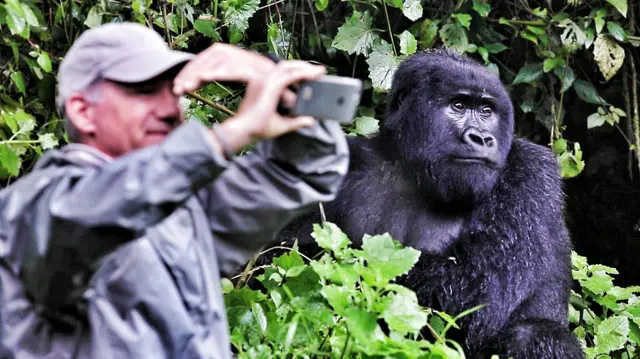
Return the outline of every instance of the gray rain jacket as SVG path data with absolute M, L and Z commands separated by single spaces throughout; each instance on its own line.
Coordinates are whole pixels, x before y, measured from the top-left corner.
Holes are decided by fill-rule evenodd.
M 253 153 L 228 161 L 213 151 L 204 126 L 195 120 L 177 128 L 163 143 L 132 152 L 114 161 L 89 146 L 75 144 L 47 152 L 39 161 L 33 171 L 0 193 L 0 274 L 4 291 L 2 314 L 5 344 L 14 351 L 17 358 L 103 358 L 108 359 L 145 358 L 196 358 L 227 359 L 231 357 L 228 329 L 220 283 L 220 273 L 227 273 L 246 261 L 295 217 L 314 208 L 317 203 L 333 199 L 348 168 L 348 150 L 346 140 L 338 123 L 326 121 L 274 140 L 262 141 Z

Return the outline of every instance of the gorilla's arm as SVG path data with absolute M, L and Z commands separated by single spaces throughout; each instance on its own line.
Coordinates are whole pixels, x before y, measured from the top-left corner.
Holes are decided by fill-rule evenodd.
M 524 140 L 515 140 L 509 160 L 509 166 L 496 190 L 496 198 L 489 203 L 484 218 L 502 218 L 507 223 L 493 223 L 514 230 L 509 236 L 512 258 L 511 279 L 504 282 L 508 284 L 503 290 L 517 292 L 519 287 L 528 286 L 533 288 L 516 307 L 510 312 L 503 330 L 487 344 L 491 351 L 484 354 L 499 354 L 501 358 L 531 359 L 562 358 L 572 359 L 585 358 L 578 342 L 568 329 L 568 305 L 571 282 L 570 255 L 571 245 L 564 219 L 564 200 L 562 186 L 555 156 L 547 149 Z M 511 210 L 510 215 L 500 217 L 500 211 Z M 517 300 L 520 295 L 516 294 L 511 300 Z M 514 279 L 518 277 L 522 279 L 521 283 Z

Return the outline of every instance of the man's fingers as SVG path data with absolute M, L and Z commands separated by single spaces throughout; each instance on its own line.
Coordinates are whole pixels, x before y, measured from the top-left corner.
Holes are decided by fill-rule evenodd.
M 302 128 L 309 127 L 315 124 L 316 120 L 312 117 L 306 116 L 299 116 L 301 117 L 289 118 L 291 117 L 283 118 L 283 131 L 280 133 L 286 133 L 294 131 Z

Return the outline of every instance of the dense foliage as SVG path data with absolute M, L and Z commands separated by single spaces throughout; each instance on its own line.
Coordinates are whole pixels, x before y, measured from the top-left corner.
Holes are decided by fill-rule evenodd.
M 580 144 L 569 136 L 573 125 L 591 129 L 606 126 L 617 129 L 629 150 L 640 152 L 640 138 L 635 49 L 640 42 L 635 21 L 637 10 L 632 0 L 520 0 L 491 2 L 484 0 L 363 0 L 359 1 L 313 0 L 166 0 L 6 0 L 0 4 L 0 179 L 3 185 L 27 172 L 44 150 L 66 143 L 62 123 L 54 105 L 56 71 L 67 49 L 83 30 L 111 21 L 135 21 L 160 30 L 172 47 L 196 53 L 219 40 L 263 52 L 271 51 L 287 58 L 300 58 L 324 63 L 331 72 L 365 79 L 367 88 L 356 121 L 344 131 L 352 135 L 367 135 L 376 131 L 383 115 L 391 79 L 400 61 L 419 50 L 443 46 L 470 55 L 500 74 L 517 108 L 517 131 L 553 148 L 565 178 L 578 176 L 584 168 Z M 418 253 L 403 248 L 386 235 L 367 237 L 362 251 L 349 248 L 347 238 L 329 224 L 316 228 L 316 238 L 327 252 L 321 259 L 305 260 L 295 250 L 281 257 L 259 277 L 267 292 L 251 291 L 239 283 L 226 295 L 234 345 L 242 357 L 258 357 L 278 353 L 278 357 L 375 357 L 391 352 L 401 358 L 460 357 L 460 349 L 444 338 L 447 330 L 456 324 L 445 314 L 418 307 L 414 293 L 389 281 L 410 269 Z M 638 287 L 622 288 L 612 285 L 613 268 L 587 264 L 585 258 L 574 254 L 574 276 L 581 286 L 571 302 L 571 321 L 590 358 L 631 358 L 638 353 L 640 317 Z M 181 99 L 189 115 L 208 124 L 231 116 L 242 98 L 243 88 L 214 83 Z M 440 340 L 428 343 L 415 334 L 425 326 Z M 378 251 L 391 257 L 406 258 L 407 262 L 380 259 Z M 386 331 L 380 331 L 379 319 L 385 322 Z

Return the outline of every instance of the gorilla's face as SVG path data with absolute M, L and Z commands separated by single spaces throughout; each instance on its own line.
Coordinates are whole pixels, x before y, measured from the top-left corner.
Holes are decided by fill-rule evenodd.
M 400 159 L 417 182 L 425 198 L 439 205 L 446 205 L 455 209 L 467 209 L 487 197 L 495 185 L 504 166 L 513 139 L 513 114 L 510 100 L 497 76 L 485 68 L 468 59 L 442 52 L 434 52 L 415 55 L 404 62 L 396 73 L 390 97 L 389 115 L 383 126 L 382 135 L 392 140 L 395 156 Z

